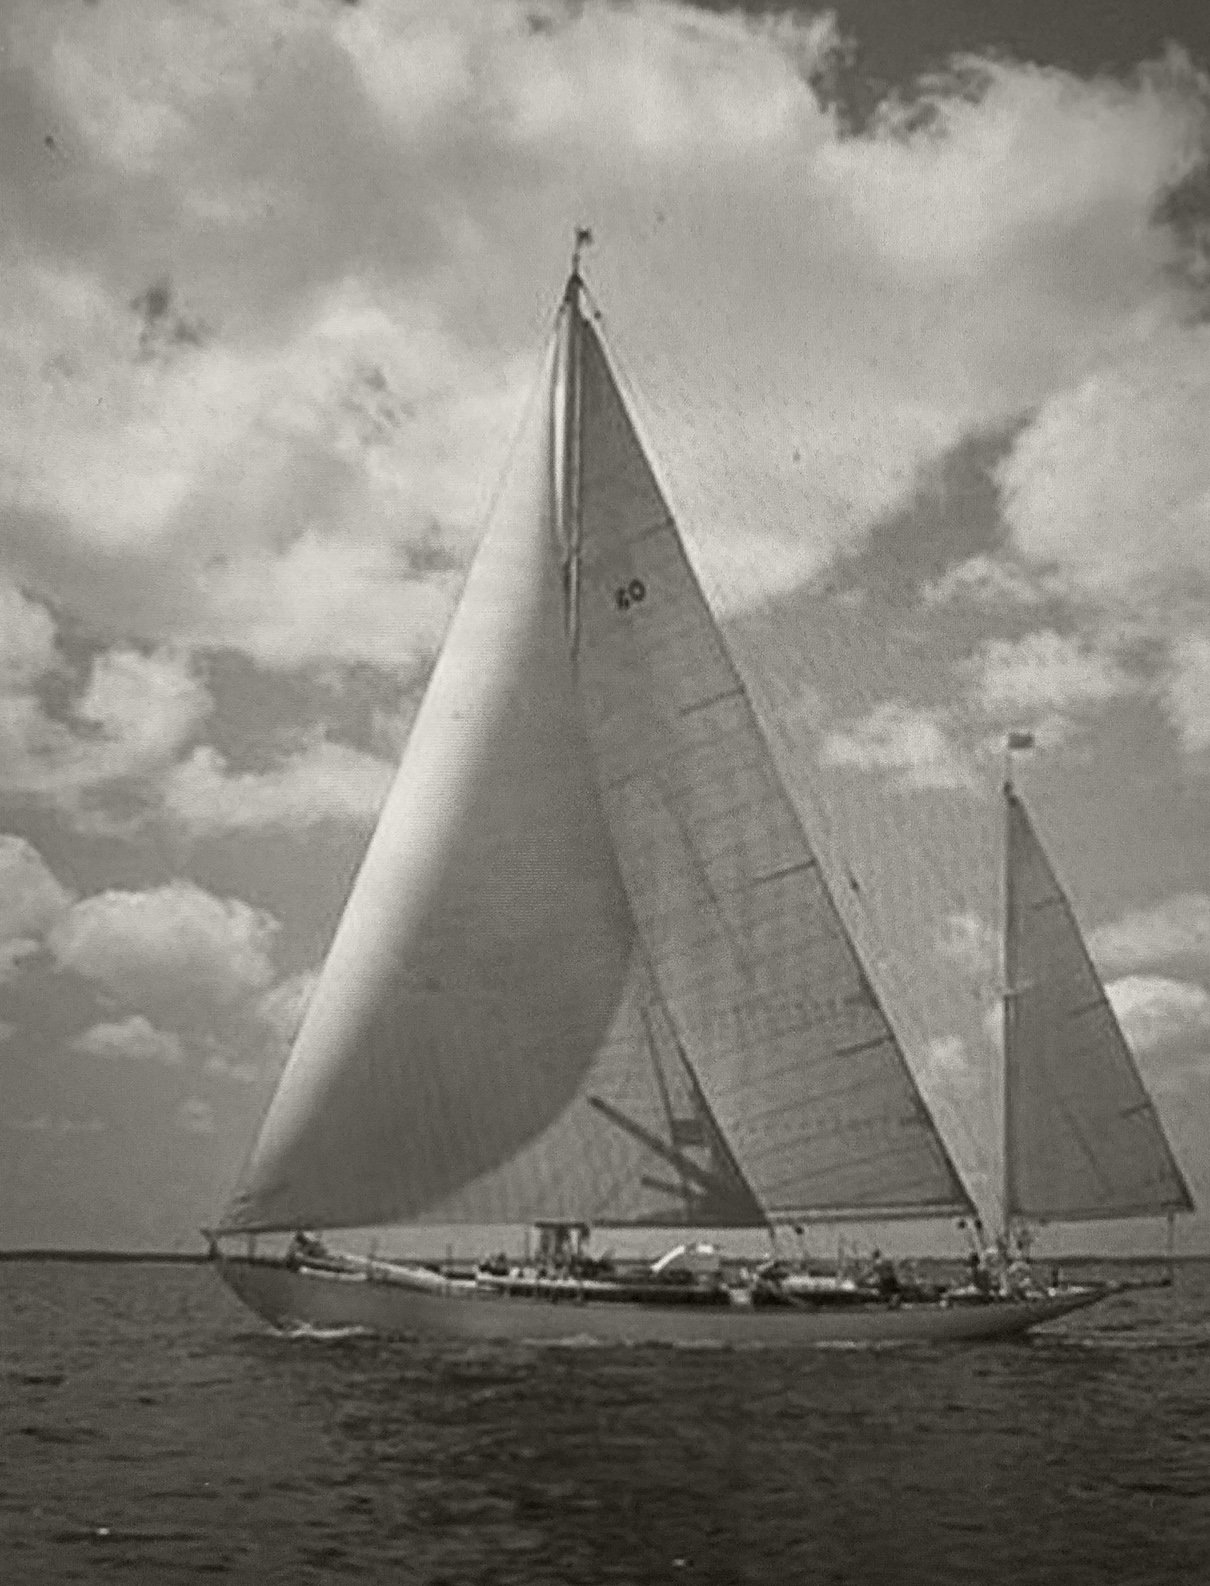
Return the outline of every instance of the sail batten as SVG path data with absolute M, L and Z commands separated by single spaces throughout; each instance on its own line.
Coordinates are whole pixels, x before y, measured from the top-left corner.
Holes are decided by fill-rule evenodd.
M 1016 791 L 1006 787 L 1006 882 L 1004 1036 L 1005 1216 L 1041 1222 L 1126 1219 L 1193 1210 L 1192 1198 L 1084 941 L 1071 906 Z

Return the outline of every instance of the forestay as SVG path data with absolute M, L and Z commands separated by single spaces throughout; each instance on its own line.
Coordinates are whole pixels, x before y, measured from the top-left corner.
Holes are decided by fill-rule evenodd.
M 1005 1127 L 1006 1216 L 1046 1221 L 1133 1217 L 1193 1209 L 1191 1197 L 1090 957 L 1069 904 L 1017 794 L 1008 789 L 1006 878 Z

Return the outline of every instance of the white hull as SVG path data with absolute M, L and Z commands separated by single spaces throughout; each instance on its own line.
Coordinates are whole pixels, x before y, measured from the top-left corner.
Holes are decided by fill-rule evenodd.
M 553 1342 L 589 1340 L 600 1343 L 809 1347 L 821 1345 L 975 1341 L 1013 1336 L 1096 1302 L 1112 1290 L 1104 1286 L 1081 1286 L 1034 1298 L 974 1304 L 871 1304 L 834 1308 L 673 1305 L 506 1296 L 464 1286 L 445 1292 L 427 1292 L 394 1283 L 293 1268 L 271 1260 L 221 1257 L 217 1262 L 220 1276 L 248 1307 L 279 1330 L 359 1328 L 380 1336 Z

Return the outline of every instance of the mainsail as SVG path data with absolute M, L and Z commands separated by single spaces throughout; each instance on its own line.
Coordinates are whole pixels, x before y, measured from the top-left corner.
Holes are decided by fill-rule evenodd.
M 772 759 L 765 737 L 690 566 L 676 525 L 640 443 L 592 323 L 582 322 L 579 494 L 582 542 L 578 677 L 604 802 L 625 885 L 666 1006 L 726 1137 L 764 1209 L 777 1218 L 941 1215 L 970 1205 L 857 955 Z
M 1192 1199 L 1084 942 L 1070 905 L 1016 792 L 1006 786 L 1005 1060 L 1005 1216 L 1039 1221 L 1132 1218 L 1194 1209 Z
M 224 1231 L 359 1226 L 410 1220 L 500 1222 L 555 1218 L 593 1222 L 757 1226 L 774 1217 L 932 1216 L 970 1209 L 970 1200 L 937 1133 L 777 773 L 762 731 L 689 565 L 676 527 L 630 419 L 573 273 L 541 398 L 474 562 L 384 809 L 246 1171 L 223 1223 Z

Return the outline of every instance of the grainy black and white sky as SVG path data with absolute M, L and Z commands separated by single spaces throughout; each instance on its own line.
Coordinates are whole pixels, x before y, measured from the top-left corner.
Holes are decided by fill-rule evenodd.
M 577 220 L 598 236 L 587 270 L 659 471 L 822 846 L 855 876 L 880 978 L 958 1156 L 979 1183 L 994 1128 L 995 743 L 1011 722 L 1040 738 L 1021 779 L 1206 1214 L 1187 1238 L 1210 1249 L 1210 321 L 1210 15 L 1202 5 L 880 0 L 752 14 L 711 6 L 301 0 L 8 0 L 0 84 L 0 1243 L 184 1245 L 216 1211 L 249 1142 L 372 822 L 540 357 Z

